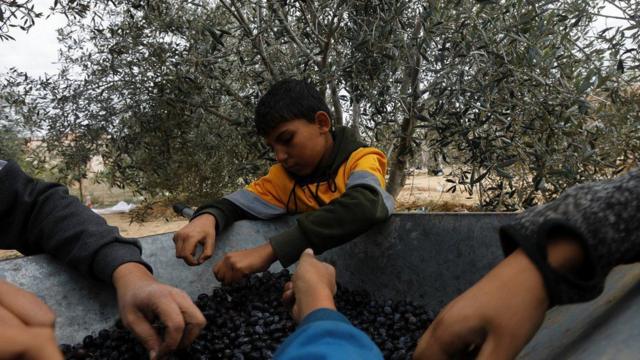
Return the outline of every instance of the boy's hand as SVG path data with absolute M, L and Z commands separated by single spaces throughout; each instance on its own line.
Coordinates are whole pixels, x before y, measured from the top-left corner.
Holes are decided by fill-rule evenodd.
M 0 359 L 31 359 L 35 360 L 54 359 L 64 359 L 58 348 L 54 333 L 54 326 L 55 316 L 51 309 L 36 296 L 0 279 Z
M 213 270 L 216 278 L 221 282 L 227 284 L 235 282 L 249 275 L 254 273 L 266 271 L 269 267 L 276 259 L 275 253 L 270 243 L 269 243 L 250 249 L 233 252 L 226 254 L 224 258 L 216 264 Z
M 292 304 L 292 316 L 296 322 L 302 321 L 307 315 L 315 310 L 322 308 L 336 309 L 333 297 L 336 291 L 336 275 L 334 267 L 326 263 L 319 261 L 314 257 L 314 253 L 311 249 L 307 249 L 302 255 L 291 281 L 285 285 L 283 296 L 283 301 Z
M 188 346 L 197 336 L 206 324 L 206 320 L 200 311 L 193 303 L 187 294 L 180 290 L 158 282 L 148 271 L 145 267 L 137 263 L 125 263 L 116 269 L 113 276 L 113 282 L 117 292 L 120 313 L 123 323 L 134 333 L 149 352 L 150 359 L 161 357 L 176 349 Z M 159 319 L 165 327 L 164 334 L 162 338 L 157 334 L 151 323 L 155 319 Z
M 215 232 L 216 220 L 214 216 L 209 214 L 202 214 L 194 219 L 174 234 L 173 240 L 176 247 L 176 258 L 182 258 L 188 265 L 195 266 L 201 264 L 210 258 L 213 254 L 216 234 Z M 198 244 L 202 244 L 203 250 L 196 260 L 195 256 Z
M 541 324 L 548 306 L 548 300 L 542 277 L 538 270 L 522 250 L 518 250 L 504 260 L 477 283 L 447 305 L 441 312 L 419 341 L 413 359 L 448 359 L 467 352 L 473 348 L 478 351 L 478 359 L 513 359 L 533 336 Z

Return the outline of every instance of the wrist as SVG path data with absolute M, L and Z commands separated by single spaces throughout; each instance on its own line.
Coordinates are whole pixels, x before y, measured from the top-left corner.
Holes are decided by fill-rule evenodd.
M 269 242 L 265 244 L 260 246 L 261 249 L 265 259 L 271 264 L 277 260 L 277 257 L 271 243 L 270 244 Z
M 210 213 L 205 212 L 192 219 L 191 222 L 195 221 L 206 224 L 208 226 L 212 226 L 214 230 L 215 229 L 216 223 L 216 219 L 214 215 Z
M 511 289 L 520 293 L 524 293 L 528 294 L 529 299 L 535 310 L 544 312 L 549 306 L 549 298 L 542 274 L 538 268 L 531 260 L 528 256 L 522 249 L 518 249 L 500 264 L 502 274 L 505 278 L 498 281 L 497 283 L 506 283 L 511 284 Z
M 300 297 L 297 294 L 297 300 L 295 300 L 299 303 L 300 311 L 300 320 L 304 319 L 310 313 L 321 308 L 325 308 L 333 310 L 336 310 L 335 302 L 331 290 L 327 288 L 321 289 L 315 289 L 311 292 Z
M 128 286 L 132 283 L 134 285 L 142 281 L 155 281 L 155 279 L 151 273 L 141 264 L 133 262 L 129 262 L 121 265 L 114 270 L 112 277 L 112 281 L 116 289 L 120 289 Z

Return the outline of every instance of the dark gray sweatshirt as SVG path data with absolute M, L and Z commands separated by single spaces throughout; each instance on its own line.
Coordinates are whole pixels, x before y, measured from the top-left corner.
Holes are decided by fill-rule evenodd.
M 602 292 L 605 278 L 611 269 L 618 265 L 640 261 L 640 170 L 635 170 L 612 180 L 585 184 L 572 187 L 555 200 L 547 204 L 529 209 L 518 216 L 516 222 L 501 228 L 500 233 L 504 252 L 508 255 L 520 246 L 537 266 L 542 275 L 549 295 L 551 306 L 575 302 L 587 301 L 596 297 Z M 562 235 L 568 235 L 578 240 L 585 252 L 586 264 L 575 274 L 564 274 L 553 270 L 546 261 L 546 242 Z
M 26 255 L 45 253 L 52 255 L 60 261 L 91 277 L 110 283 L 113 271 L 119 266 L 128 262 L 141 263 L 151 271 L 151 267 L 142 260 L 140 243 L 136 240 L 124 238 L 120 236 L 117 228 L 107 225 L 105 220 L 80 203 L 76 198 L 69 195 L 66 187 L 57 184 L 38 181 L 25 174 L 15 162 L 5 162 L 0 160 L 0 249 L 15 249 Z

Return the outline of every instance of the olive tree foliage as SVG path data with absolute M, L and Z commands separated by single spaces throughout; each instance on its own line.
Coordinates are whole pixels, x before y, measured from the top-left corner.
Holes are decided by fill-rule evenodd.
M 609 177 L 638 158 L 638 70 L 639 5 L 631 0 L 608 1 L 626 21 L 625 25 L 593 32 L 592 23 L 603 15 L 603 3 L 581 0 L 547 1 L 412 1 L 394 0 L 360 1 L 319 0 L 313 1 L 174 1 L 133 2 L 115 1 L 95 2 L 85 16 L 69 16 L 69 25 L 60 31 L 62 72 L 53 78 L 26 80 L 18 71 L 8 74 L 4 83 L 23 90 L 10 104 L 25 104 L 13 109 L 26 129 L 45 134 L 48 151 L 61 158 L 60 168 L 73 175 L 91 155 L 102 154 L 107 170 L 104 177 L 112 184 L 129 187 L 146 195 L 168 195 L 198 200 L 217 196 L 262 173 L 271 155 L 252 129 L 253 108 L 261 95 L 278 79 L 294 77 L 312 80 L 326 96 L 335 122 L 356 128 L 363 140 L 386 151 L 390 162 L 388 190 L 396 196 L 402 187 L 411 160 L 422 145 L 443 155 L 451 170 L 449 191 L 465 191 L 478 195 L 483 209 L 514 210 L 548 200 L 575 182 Z
M 0 160 L 17 160 L 22 158 L 24 151 L 23 149 L 24 143 L 19 134 L 18 130 L 13 127 L 11 123 L 5 122 L 0 119 Z
M 438 84 L 429 89 L 430 95 L 424 102 L 425 130 L 436 132 L 433 145 L 445 150 L 454 168 L 451 191 L 462 188 L 471 193 L 478 190 L 482 207 L 489 209 L 513 210 L 547 201 L 577 182 L 610 177 L 629 164 L 624 158 L 636 158 L 640 150 L 637 145 L 640 118 L 636 93 L 632 90 L 638 79 L 638 17 L 629 17 L 631 25 L 624 29 L 605 29 L 594 35 L 591 25 L 603 7 L 586 1 L 541 3 L 507 1 L 499 8 L 488 5 L 461 13 L 455 35 L 435 53 L 451 64 L 437 76 Z M 637 2 L 617 2 L 632 14 L 639 14 Z M 626 74 L 620 64 L 628 64 Z
M 94 21 L 100 18 L 100 13 L 90 13 L 91 8 L 91 4 L 97 2 L 87 0 L 52 0 L 46 14 L 36 8 L 32 0 L 4 0 L 0 2 L 0 41 L 16 40 L 11 34 L 17 30 L 28 32 L 36 23 L 37 19 L 56 13 L 62 14 L 67 18 L 82 18 L 89 17 Z M 98 1 L 98 2 L 109 3 L 109 0 Z
M 267 80 L 297 72 L 318 82 L 332 104 L 336 123 L 349 120 L 366 140 L 387 151 L 391 164 L 387 189 L 396 196 L 405 182 L 406 170 L 420 143 L 426 139 L 430 148 L 442 152 L 452 167 L 450 191 L 464 190 L 472 194 L 479 193 L 482 208 L 512 210 L 532 205 L 552 198 L 567 187 L 577 182 L 612 176 L 621 148 L 610 146 L 613 127 L 605 126 L 594 132 L 595 119 L 613 126 L 611 121 L 594 112 L 592 94 L 616 91 L 633 83 L 631 76 L 624 78 L 621 63 L 636 74 L 637 50 L 625 48 L 637 38 L 637 28 L 612 28 L 598 34 L 593 34 L 592 25 L 602 10 L 602 4 L 578 0 L 555 2 L 548 1 L 456 2 L 431 1 L 420 3 L 396 1 L 357 2 L 221 2 L 238 21 L 251 44 Z M 638 6 L 631 2 L 615 2 L 632 22 Z M 634 120 L 614 125 L 618 133 L 632 133 Z M 345 94 L 346 104 L 341 104 L 340 94 Z M 637 148 L 624 150 L 635 154 Z
M 26 96 L 39 113 L 24 113 L 23 121 L 32 131 L 44 133 L 47 151 L 61 161 L 56 165 L 67 173 L 82 171 L 92 155 L 101 155 L 105 163 L 103 178 L 113 185 L 129 188 L 151 197 L 168 195 L 179 196 L 189 200 L 218 196 L 231 187 L 237 187 L 242 173 L 253 174 L 256 159 L 255 144 L 244 140 L 246 126 L 238 130 L 238 126 L 250 120 L 250 113 L 244 113 L 242 103 L 255 101 L 251 94 L 240 94 L 233 89 L 242 83 L 229 81 L 230 89 L 223 86 L 229 67 L 241 65 L 227 62 L 233 49 L 226 49 L 220 44 L 224 34 L 212 26 L 225 20 L 203 6 L 154 2 L 143 8 L 103 6 L 96 8 L 105 20 L 98 23 L 88 22 L 84 19 L 71 19 L 69 26 L 59 31 L 59 38 L 63 47 L 59 58 L 64 67 L 57 76 L 44 79 L 32 79 L 27 86 L 33 90 Z M 233 111 L 233 119 L 222 114 Z M 16 72 L 13 79 L 21 78 Z
M 27 153 L 27 133 L 21 125 L 17 115 L 12 109 L 26 105 L 24 101 L 8 103 L 14 99 L 24 99 L 19 92 L 20 88 L 12 89 L 0 87 L 0 160 L 11 160 L 16 161 L 24 168 L 28 170 L 32 170 L 31 161 L 27 161 L 26 157 Z M 2 83 L 3 78 L 0 76 L 0 83 Z
M 22 156 L 23 152 L 23 144 L 20 138 L 19 130 L 15 126 L 16 121 L 12 118 L 12 114 L 8 111 L 6 111 L 9 107 L 0 96 L 0 160 L 15 160 Z
M 42 110 L 39 117 L 25 117 L 25 123 L 36 124 L 35 129 L 46 132 L 48 151 L 57 154 L 70 173 L 73 165 L 84 166 L 87 155 L 100 154 L 106 162 L 108 180 L 113 184 L 131 187 L 142 193 L 153 195 L 168 193 L 181 196 L 189 194 L 193 197 L 215 196 L 237 185 L 242 173 L 247 180 L 257 174 L 268 156 L 261 141 L 254 135 L 251 120 L 256 101 L 275 80 L 290 76 L 306 78 L 316 82 L 329 99 L 336 124 L 341 124 L 344 83 L 340 78 L 341 71 L 354 62 L 348 61 L 349 49 L 343 40 L 346 36 L 343 30 L 351 14 L 348 6 L 338 0 L 315 3 L 235 2 L 192 2 L 158 1 L 136 8 L 100 6 L 96 9 L 105 21 L 98 23 L 75 19 L 59 34 L 64 47 L 60 60 L 66 66 L 56 78 L 33 80 L 28 86 L 34 88 L 30 103 Z M 396 16 L 399 20 L 403 11 L 397 11 Z

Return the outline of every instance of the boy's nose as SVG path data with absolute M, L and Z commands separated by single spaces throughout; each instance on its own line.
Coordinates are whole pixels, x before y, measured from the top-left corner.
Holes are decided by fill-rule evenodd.
M 281 150 L 279 152 L 277 149 L 275 156 L 276 154 L 276 159 L 279 163 L 283 163 L 287 158 L 286 152 Z

